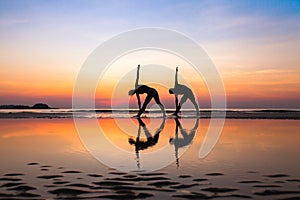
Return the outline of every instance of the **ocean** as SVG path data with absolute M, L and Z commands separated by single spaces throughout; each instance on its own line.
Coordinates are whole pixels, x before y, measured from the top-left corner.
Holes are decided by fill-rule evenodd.
M 136 109 L 71 109 L 0 109 L 0 118 L 70 118 L 74 117 L 81 118 L 128 118 L 133 116 L 137 114 L 138 110 Z M 281 108 L 283 109 L 229 109 L 225 110 L 209 109 L 200 109 L 200 118 L 220 118 L 247 119 L 300 119 L 300 109 L 287 109 Z M 144 117 L 157 118 L 162 117 L 161 111 L 158 109 L 149 109 L 141 116 Z M 196 117 L 194 109 L 186 109 L 181 111 L 180 117 L 185 118 L 194 118 Z M 171 109 L 166 109 L 168 116 L 166 117 L 172 118 L 171 114 L 175 111 Z

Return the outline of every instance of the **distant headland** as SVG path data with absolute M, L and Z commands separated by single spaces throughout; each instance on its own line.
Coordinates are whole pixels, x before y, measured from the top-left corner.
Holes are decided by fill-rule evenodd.
M 34 106 L 20 105 L 0 105 L 0 109 L 55 109 L 51 107 L 46 104 L 42 103 L 38 103 L 36 104 L 32 105 Z

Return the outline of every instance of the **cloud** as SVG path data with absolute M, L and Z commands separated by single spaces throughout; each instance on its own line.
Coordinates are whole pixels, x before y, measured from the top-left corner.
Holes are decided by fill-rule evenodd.
M 13 19 L 0 19 L 0 27 L 4 27 L 16 25 L 21 24 L 25 24 L 29 22 L 29 20 L 25 19 L 15 19 L 11 18 Z

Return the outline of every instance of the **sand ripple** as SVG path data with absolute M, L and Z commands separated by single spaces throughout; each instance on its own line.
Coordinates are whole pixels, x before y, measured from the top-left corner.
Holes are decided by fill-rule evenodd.
M 159 199 L 162 193 L 164 197 L 180 199 L 240 199 L 259 198 L 263 199 L 266 197 L 274 199 L 286 199 L 290 200 L 297 199 L 300 193 L 299 188 L 299 184 L 300 180 L 287 174 L 277 173 L 266 175 L 261 175 L 257 172 L 253 173 L 245 172 L 247 175 L 244 180 L 233 180 L 233 185 L 218 185 L 221 183 L 226 183 L 228 175 L 218 172 L 205 173 L 205 177 L 186 174 L 173 175 L 163 172 L 153 172 L 149 173 L 133 172 L 127 173 L 123 172 L 119 172 L 113 169 L 107 169 L 107 172 L 90 172 L 86 173 L 82 171 L 61 167 L 46 165 L 41 165 L 35 161 L 27 164 L 30 169 L 30 174 L 18 172 L 5 173 L 0 179 L 1 183 L 0 188 L 0 199 L 103 199 L 143 199 L 150 198 Z M 46 169 L 50 172 L 41 172 L 40 169 Z M 36 171 L 37 176 L 31 176 L 35 169 Z M 38 164 L 41 167 L 30 167 Z M 28 180 L 33 180 L 33 182 L 27 183 Z M 248 188 L 248 192 L 244 193 L 246 188 Z M 287 185 L 292 188 L 286 188 Z

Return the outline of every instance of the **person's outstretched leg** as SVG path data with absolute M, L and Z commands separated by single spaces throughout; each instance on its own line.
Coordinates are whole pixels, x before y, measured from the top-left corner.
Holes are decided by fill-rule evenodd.
M 159 98 L 158 92 L 154 97 L 156 103 L 157 103 L 161 110 L 163 114 L 163 118 L 164 117 L 166 116 L 164 107 Z
M 199 109 L 198 105 L 195 100 L 194 98 L 190 98 L 190 99 L 194 106 L 196 110 L 196 115 L 199 116 Z
M 138 115 L 136 116 L 140 117 L 141 115 L 145 110 L 150 101 L 151 101 L 152 97 L 153 96 L 148 95 L 147 96 L 144 102 L 142 107 L 139 111 Z

